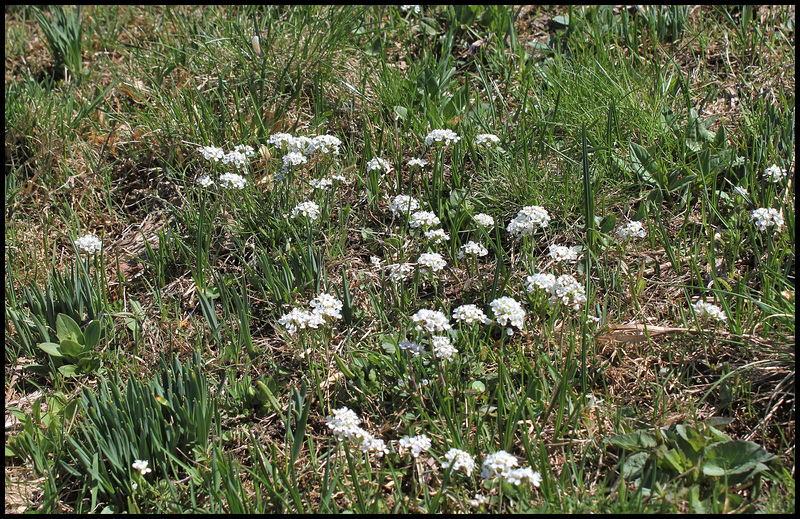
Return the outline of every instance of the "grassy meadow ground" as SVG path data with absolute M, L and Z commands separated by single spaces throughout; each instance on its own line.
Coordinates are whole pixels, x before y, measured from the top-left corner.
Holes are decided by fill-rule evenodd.
M 110 512 L 609 513 L 794 511 L 795 441 L 795 80 L 794 7 L 433 7 L 158 7 L 94 6 L 81 8 L 5 7 L 5 284 L 6 512 Z

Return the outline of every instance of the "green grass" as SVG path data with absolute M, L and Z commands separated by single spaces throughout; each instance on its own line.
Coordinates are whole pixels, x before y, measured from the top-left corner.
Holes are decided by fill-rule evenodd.
M 92 7 L 76 12 L 19 7 L 6 9 L 5 353 L 6 411 L 6 510 L 54 512 L 213 512 L 506 513 L 792 512 L 794 508 L 795 257 L 794 240 L 794 8 L 425 7 L 420 14 L 393 7 Z M 297 137 L 330 134 L 341 140 L 339 154 L 309 153 L 305 163 L 284 169 L 285 150 L 270 138 L 281 131 Z M 481 475 L 485 459 L 502 450 L 540 476 L 517 485 Z M 340 301 L 341 312 L 293 333 L 285 321 L 292 310 L 307 311 L 321 293 Z M 374 451 L 362 453 L 359 437 L 337 438 L 330 418 L 345 406 L 357 415 Z M 577 284 L 566 304 L 528 282 L 531 274 L 571 275 Z M 511 232 L 509 224 L 531 205 L 546 209 L 550 223 L 524 237 Z M 253 147 L 244 170 L 203 158 L 201 147 L 216 146 L 228 153 L 240 144 Z M 412 227 L 409 212 L 390 210 L 397 195 L 412 196 L 440 222 Z M 491 304 L 503 296 L 521 303 L 525 319 L 504 323 Z M 777 209 L 785 224 L 760 231 L 751 217 L 756 208 Z M 440 311 L 452 328 L 428 331 L 413 319 L 423 310 Z M 476 305 L 491 322 L 458 323 L 452 313 L 466 303 Z M 88 233 L 103 240 L 103 253 L 87 258 L 74 243 Z M 399 440 L 425 434 L 430 448 L 414 458 Z M 463 450 L 476 464 L 473 471 L 447 465 L 450 449 Z M 454 131 L 461 139 L 447 146 L 424 141 L 434 129 Z M 439 253 L 446 266 L 432 273 L 419 259 L 423 253 Z M 619 227 L 639 221 L 647 235 L 622 240 Z M 574 247 L 576 260 L 556 262 L 551 245 Z M 242 189 L 223 187 L 221 175 L 236 172 L 248 182 Z M 317 203 L 318 217 L 291 216 L 304 201 Z M 487 255 L 458 257 L 470 240 L 484 245 Z M 697 301 L 715 304 L 724 320 L 702 316 Z M 489 132 L 500 139 L 495 146 L 477 145 L 475 137 Z M 764 174 L 773 164 L 786 173 L 775 183 Z M 395 278 L 387 265 L 405 263 L 409 272 Z M 449 235 L 441 243 L 423 234 L 435 228 Z M 387 160 L 390 170 L 369 169 L 372 158 Z M 484 228 L 473 217 L 487 213 L 496 223 Z M 317 189 L 311 183 L 335 175 L 329 187 Z M 205 174 L 216 182 L 208 188 L 197 182 Z M 148 460 L 145 475 L 132 465 Z M 445 339 L 458 351 L 449 359 Z

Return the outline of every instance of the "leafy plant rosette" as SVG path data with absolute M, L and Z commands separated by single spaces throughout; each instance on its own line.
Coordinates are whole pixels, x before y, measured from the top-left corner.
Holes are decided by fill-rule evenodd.
M 94 348 L 99 344 L 101 336 L 101 325 L 99 319 L 92 320 L 83 329 L 69 316 L 65 314 L 58 314 L 56 322 L 57 337 L 60 343 L 46 342 L 38 344 L 39 349 L 48 354 L 54 368 L 65 377 L 91 373 L 97 370 L 100 366 L 99 352 Z M 46 366 L 31 366 L 32 371 L 48 370 Z
M 640 430 L 607 438 L 607 443 L 632 453 L 622 459 L 621 472 L 623 477 L 633 480 L 637 488 L 641 488 L 645 494 L 664 490 L 669 483 L 676 482 L 681 488 L 675 491 L 675 498 L 687 500 L 695 512 L 703 513 L 712 509 L 713 505 L 723 506 L 729 511 L 751 509 L 753 500 L 758 499 L 762 475 L 777 457 L 752 441 L 733 440 L 718 428 L 733 422 L 731 418 L 713 417 L 699 424 L 698 428 L 677 424 L 653 431 Z M 750 502 L 734 492 L 751 486 Z

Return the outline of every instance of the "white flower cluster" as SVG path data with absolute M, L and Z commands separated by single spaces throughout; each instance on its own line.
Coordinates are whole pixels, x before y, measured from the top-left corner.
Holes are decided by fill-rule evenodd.
M 341 140 L 334 136 L 325 134 L 327 135 L 322 135 L 316 136 L 310 141 L 303 152 L 307 155 L 311 155 L 317 151 L 324 154 L 328 154 L 339 155 L 342 142 Z
M 720 321 L 726 321 L 726 315 L 719 307 L 713 304 L 699 300 L 693 304 L 694 311 L 697 317 L 702 320 L 709 319 Z
M 225 173 L 220 176 L 219 180 L 220 186 L 226 189 L 242 189 L 247 185 L 247 180 L 243 177 L 235 173 Z
M 518 460 L 512 455 L 502 450 L 487 456 L 482 466 L 481 475 L 482 479 L 488 479 L 496 477 L 500 477 L 504 479 L 509 483 L 518 486 L 526 479 L 535 487 L 539 487 L 542 480 L 541 476 L 538 472 L 534 472 L 531 467 L 517 468 Z
M 430 333 L 445 331 L 451 328 L 448 318 L 441 312 L 427 309 L 423 309 L 411 316 L 412 320 L 417 323 L 415 330 L 420 332 L 424 331 Z
M 425 353 L 425 347 L 417 343 L 410 341 L 406 340 L 399 343 L 399 348 L 402 350 L 407 351 L 414 356 L 418 356 Z
M 132 465 L 132 468 L 139 471 L 142 476 L 148 473 L 152 472 L 152 469 L 148 468 L 148 460 L 140 460 L 136 459 Z
M 441 270 L 446 266 L 446 262 L 443 258 L 439 253 L 422 253 L 416 262 L 427 271 L 428 268 L 432 272 L 437 272 Z
M 397 195 L 392 201 L 389 206 L 390 211 L 395 215 L 411 213 L 420 207 L 419 202 L 413 197 L 406 195 Z
M 500 138 L 493 134 L 476 134 L 475 145 L 480 146 L 484 145 L 490 147 L 496 144 L 500 144 Z
M 442 468 L 447 469 L 452 465 L 452 471 L 463 469 L 467 476 L 470 476 L 472 472 L 476 467 L 474 460 L 468 453 L 462 450 L 454 448 L 451 448 L 445 455 L 446 461 L 442 463 Z
M 410 216 L 409 225 L 413 228 L 421 227 L 428 228 L 440 224 L 440 220 L 433 212 L 425 211 L 417 211 Z
M 407 12 L 407 11 L 412 10 L 415 14 L 419 14 L 421 11 L 421 6 L 419 5 L 401 5 L 400 8 L 402 11 Z
M 281 325 L 285 326 L 291 334 L 295 334 L 298 329 L 312 328 L 316 329 L 321 325 L 325 324 L 325 318 L 338 319 L 342 318 L 341 311 L 343 307 L 343 303 L 330 294 L 322 293 L 310 302 L 310 306 L 314 309 L 312 311 L 308 311 L 297 308 L 292 309 L 288 314 L 284 314 L 278 321 Z
M 91 234 L 87 234 L 87 235 L 80 237 L 75 240 L 75 246 L 83 252 L 92 255 L 100 252 L 102 248 L 102 242 L 98 238 Z
M 387 174 L 391 172 L 393 168 L 389 162 L 379 157 L 375 157 L 367 163 L 367 171 L 378 170 L 384 170 Z
M 578 257 L 577 251 L 573 248 L 562 246 L 557 245 L 553 244 L 548 248 L 550 249 L 549 256 L 555 260 L 555 262 L 569 261 L 572 262 L 576 261 Z
M 414 265 L 410 263 L 400 263 L 396 264 L 391 264 L 386 267 L 389 272 L 389 279 L 394 282 L 399 282 L 406 278 L 410 274 L 414 272 Z
M 207 146 L 205 147 L 200 147 L 199 151 L 205 159 L 209 161 L 218 162 L 225 157 L 224 149 L 212 146 Z
M 552 306 L 559 301 L 577 311 L 587 300 L 582 286 L 570 275 L 566 274 L 562 275 L 557 278 L 552 274 L 536 274 L 527 277 L 527 282 L 526 287 L 528 292 L 532 292 L 538 288 L 546 291 L 551 294 L 549 302 Z
M 435 244 L 441 243 L 443 241 L 448 241 L 451 237 L 442 229 L 432 229 L 434 230 L 425 231 L 424 234 L 425 238 Z
M 510 297 L 506 296 L 494 300 L 490 304 L 495 320 L 502 326 L 513 326 L 520 329 L 524 326 L 525 311 L 517 301 Z M 505 331 L 509 335 L 513 335 L 513 329 L 510 327 Z
M 319 216 L 320 212 L 319 206 L 313 201 L 309 201 L 300 203 L 294 208 L 290 214 L 291 217 L 294 218 L 301 216 L 309 218 L 312 222 L 316 220 Z
M 290 168 L 301 165 L 307 163 L 307 157 L 300 152 L 290 152 L 282 157 L 283 166 L 281 171 L 285 174 Z
M 516 218 L 509 223 L 507 230 L 510 233 L 519 236 L 527 236 L 532 234 L 538 228 L 545 228 L 548 226 L 550 219 L 548 212 L 543 207 L 537 206 L 526 206 L 519 212 Z
M 425 140 L 426 144 L 430 146 L 435 142 L 444 142 L 444 146 L 448 146 L 452 143 L 456 143 L 462 138 L 451 130 L 447 129 L 434 129 L 426 136 Z
M 616 233 L 619 237 L 623 239 L 627 239 L 635 237 L 644 238 L 646 235 L 646 231 L 643 229 L 642 222 L 638 221 L 632 221 L 625 225 L 622 225 L 617 229 Z
M 786 175 L 786 170 L 774 164 L 764 171 L 764 178 L 774 183 L 780 182 Z
M 413 457 L 417 458 L 420 454 L 429 450 L 431 446 L 431 440 L 426 435 L 422 434 L 412 437 L 407 435 L 399 440 L 398 443 L 401 448 L 410 450 Z
M 332 295 L 326 293 L 322 293 L 310 302 L 310 306 L 315 310 L 312 311 L 324 317 L 330 317 L 334 319 L 341 319 L 342 317 L 341 311 L 344 304 Z
M 473 216 L 474 221 L 483 227 L 487 228 L 487 230 L 492 228 L 495 222 L 493 217 L 484 213 L 480 213 Z
M 458 321 L 468 324 L 472 324 L 478 322 L 485 324 L 489 324 L 489 319 L 482 310 L 473 304 L 468 304 L 457 307 L 453 312 L 453 318 Z
M 776 231 L 780 230 L 784 224 L 784 220 L 779 211 L 773 208 L 759 208 L 754 210 L 751 216 L 751 221 L 754 221 L 759 230 L 763 232 L 768 228 L 766 227 L 774 226 Z
M 432 349 L 436 357 L 447 361 L 452 359 L 459 351 L 453 346 L 452 346 L 450 337 L 446 336 L 432 336 L 431 339 Z
M 294 335 L 298 329 L 312 328 L 316 329 L 325 322 L 323 317 L 317 313 L 294 308 L 288 314 L 284 314 L 278 321 L 281 325 L 285 326 L 290 333 Z
M 467 244 L 461 246 L 459 252 L 457 256 L 458 259 L 462 259 L 468 254 L 475 255 L 481 257 L 488 255 L 488 251 L 486 247 L 479 243 L 470 240 Z
M 342 407 L 333 411 L 333 416 L 326 416 L 327 425 L 332 431 L 335 437 L 340 441 L 344 439 L 358 442 L 359 448 L 362 452 L 374 452 L 380 457 L 389 452 L 388 448 L 383 439 L 378 439 L 359 426 L 361 420 L 353 411 L 346 407 Z
M 309 185 L 314 188 L 324 190 L 330 188 L 333 184 L 334 181 L 346 182 L 346 178 L 341 175 L 333 175 L 329 177 L 325 177 L 318 179 L 313 179 L 309 181 Z
M 407 164 L 409 167 L 413 167 L 417 166 L 421 168 L 422 168 L 428 165 L 428 161 L 424 159 L 418 158 L 412 158 L 408 160 Z
M 203 175 L 198 178 L 197 183 L 199 185 L 202 187 L 209 187 L 214 184 L 214 181 L 207 175 Z

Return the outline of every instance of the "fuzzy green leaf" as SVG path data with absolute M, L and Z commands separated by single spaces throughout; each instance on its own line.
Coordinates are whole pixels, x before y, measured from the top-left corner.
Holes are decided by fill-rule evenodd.
M 60 345 L 51 342 L 39 343 L 38 347 L 50 355 L 56 357 L 63 357 L 60 347 Z
M 59 314 L 57 318 L 57 335 L 60 341 L 71 340 L 76 342 L 82 345 L 85 344 L 83 332 L 81 331 L 80 327 L 72 318 L 65 314 Z

